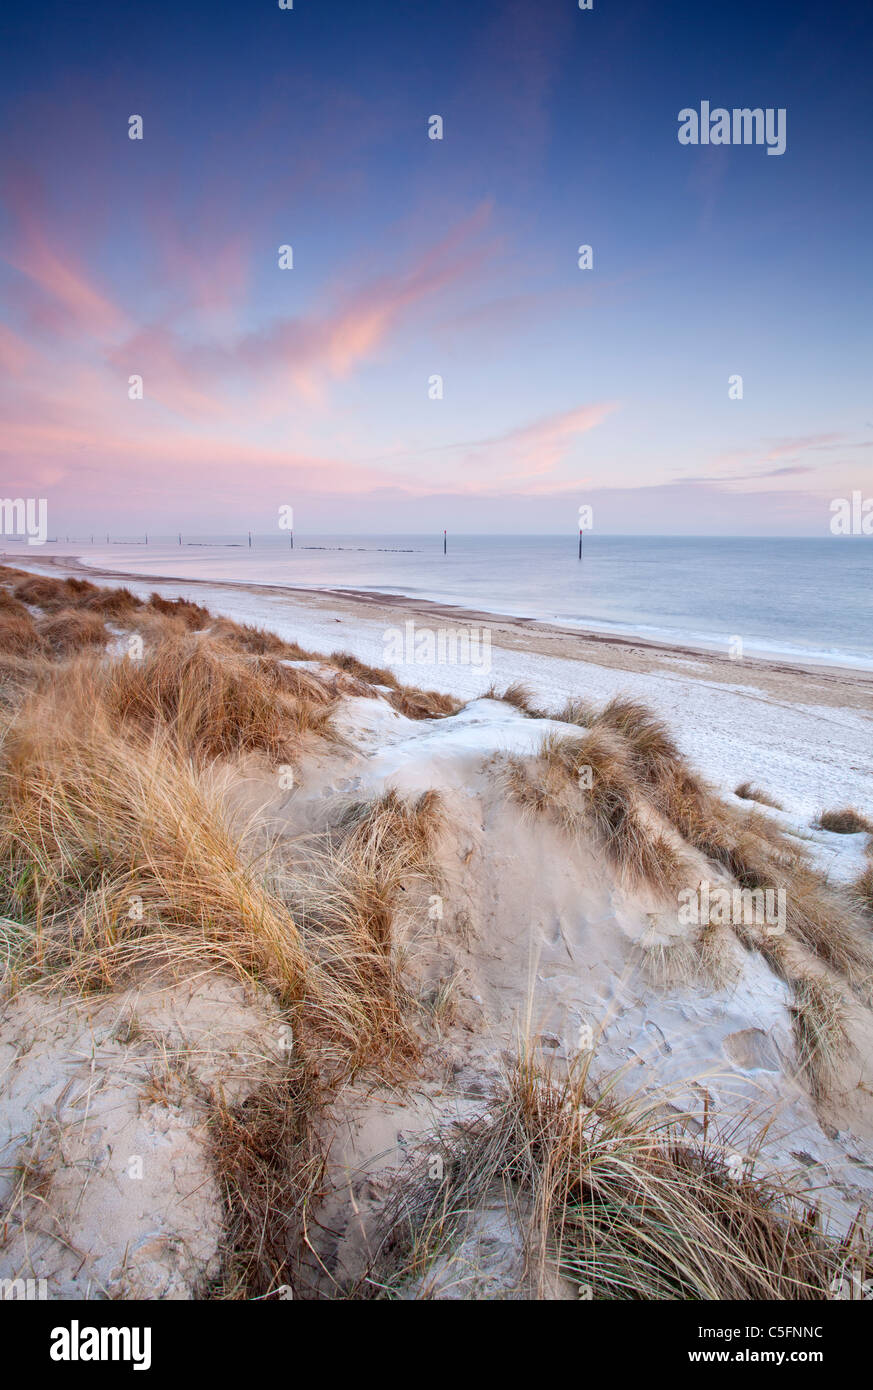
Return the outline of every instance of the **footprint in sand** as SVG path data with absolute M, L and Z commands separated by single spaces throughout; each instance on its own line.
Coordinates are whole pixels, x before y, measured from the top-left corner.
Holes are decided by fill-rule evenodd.
M 749 1028 L 728 1034 L 723 1041 L 724 1050 L 729 1059 L 739 1068 L 746 1071 L 759 1070 L 778 1072 L 782 1069 L 780 1056 L 778 1050 L 770 1036 L 759 1028 Z
M 659 1026 L 651 1020 L 647 1020 L 644 1026 L 646 1031 L 655 1037 L 662 1055 L 668 1055 L 672 1053 L 672 1046 L 668 1043 L 662 1030 Z

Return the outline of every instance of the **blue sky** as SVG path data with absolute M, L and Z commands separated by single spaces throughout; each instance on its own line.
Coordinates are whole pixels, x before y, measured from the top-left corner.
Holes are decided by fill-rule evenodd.
M 580 502 L 593 503 L 598 529 L 616 532 L 826 534 L 830 498 L 872 489 L 873 406 L 870 402 L 871 22 L 863 6 L 656 4 L 430 3 L 203 4 L 6 7 L 0 120 L 0 398 L 3 495 L 46 495 L 55 531 L 100 527 L 270 530 L 280 505 L 293 504 L 300 531 L 572 531 Z M 787 109 L 787 152 L 774 158 L 760 146 L 680 146 L 677 113 L 700 103 Z M 594 269 L 577 268 L 579 244 L 593 246 Z M 444 140 L 427 139 L 430 115 L 443 116 Z M 278 269 L 279 245 L 293 245 L 294 269 Z M 128 117 L 143 116 L 143 140 L 128 140 Z M 728 378 L 742 375 L 743 399 L 728 399 Z M 428 398 L 433 374 L 443 377 L 443 398 Z M 129 399 L 130 376 L 142 377 L 142 399 Z

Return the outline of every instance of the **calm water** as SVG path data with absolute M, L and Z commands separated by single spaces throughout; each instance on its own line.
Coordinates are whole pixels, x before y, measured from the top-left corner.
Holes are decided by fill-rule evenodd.
M 580 564 L 575 537 L 450 536 L 448 554 L 442 555 L 442 536 L 334 537 L 296 536 L 293 551 L 285 535 L 255 539 L 250 549 L 245 537 L 201 538 L 199 544 L 150 539 L 150 545 L 58 545 L 41 550 L 81 554 L 84 561 L 149 574 L 329 588 L 353 588 L 446 601 L 495 612 L 724 648 L 731 636 L 741 635 L 745 649 L 873 665 L 873 540 L 866 538 L 774 539 L 627 537 L 585 536 Z

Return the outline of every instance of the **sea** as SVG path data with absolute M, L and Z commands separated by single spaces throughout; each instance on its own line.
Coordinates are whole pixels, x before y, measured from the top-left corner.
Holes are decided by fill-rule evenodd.
M 873 538 L 842 536 L 809 539 L 584 535 L 580 560 L 577 536 L 448 535 L 443 535 L 317 536 L 282 533 L 274 535 L 61 538 L 40 547 L 0 542 L 8 556 L 37 561 L 53 554 L 76 555 L 83 563 L 143 576 L 214 580 L 328 590 L 336 588 L 438 601 L 489 612 L 717 651 L 756 653 L 860 667 L 873 667 Z

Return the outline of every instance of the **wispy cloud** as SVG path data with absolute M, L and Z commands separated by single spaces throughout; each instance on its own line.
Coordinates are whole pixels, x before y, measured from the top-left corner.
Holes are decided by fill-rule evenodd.
M 554 476 L 572 458 L 575 448 L 583 436 L 603 422 L 617 407 L 616 402 L 599 402 L 556 413 L 527 424 L 518 426 L 500 435 L 471 444 L 456 446 L 462 454 L 460 474 L 468 476 L 472 468 L 474 478 L 462 485 L 462 491 L 514 490 L 521 485 L 524 492 L 547 492 L 566 487 L 566 477 Z
M 745 473 L 726 474 L 720 473 L 685 475 L 675 481 L 674 485 L 689 484 L 721 485 L 743 481 L 754 481 L 779 477 L 813 473 L 814 469 L 808 466 L 796 465 L 788 465 L 768 470 Z
M 15 233 L 0 249 L 1 257 L 26 279 L 31 289 L 30 295 L 25 297 L 32 325 L 47 333 L 65 335 L 84 333 L 94 338 L 104 338 L 122 331 L 126 323 L 126 317 L 80 261 L 72 253 L 63 236 L 49 233 L 38 216 L 33 201 L 35 194 L 18 180 L 12 180 L 6 187 L 6 200 L 15 224 Z

